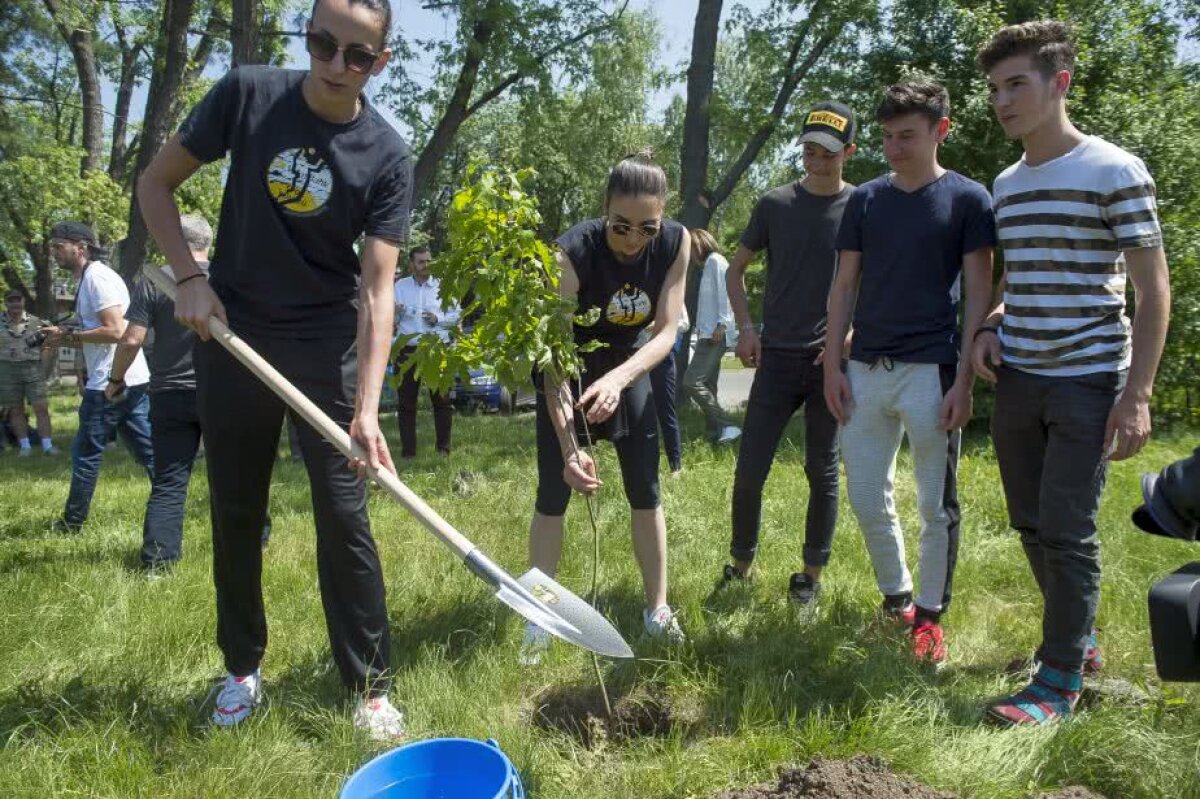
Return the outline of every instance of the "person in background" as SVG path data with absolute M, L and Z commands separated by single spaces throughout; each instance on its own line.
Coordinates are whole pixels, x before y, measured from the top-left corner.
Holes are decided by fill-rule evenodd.
M 748 578 L 758 548 L 763 490 L 785 428 L 798 409 L 804 408 L 805 439 L 804 469 L 809 489 L 802 554 L 804 570 L 791 574 L 787 590 L 791 602 L 808 606 L 820 596 L 822 572 L 828 563 L 837 521 L 839 476 L 837 422 L 823 401 L 823 351 L 827 320 L 827 300 L 836 265 L 834 241 L 853 187 L 842 179 L 845 163 L 856 151 L 856 121 L 853 111 L 842 103 L 829 101 L 816 104 L 807 114 L 800 138 L 805 177 L 767 192 L 757 203 L 726 276 L 727 293 L 738 326 L 737 354 L 743 364 L 756 370 L 747 406 L 734 483 L 732 509 L 731 564 L 725 565 L 721 584 Z M 756 252 L 767 250 L 761 338 L 750 317 L 744 275 Z
M 695 328 L 697 337 L 695 351 L 683 380 L 683 389 L 704 413 L 710 441 L 722 445 L 731 443 L 741 436 L 741 430 L 730 415 L 721 407 L 717 398 L 718 383 L 721 361 L 728 347 L 737 344 L 737 332 L 726 286 L 727 260 L 717 251 L 717 244 L 711 233 L 703 229 L 694 229 L 690 231 L 692 261 L 701 267 L 697 317 Z
M 1128 459 L 1140 451 L 1151 434 L 1150 399 L 1167 331 L 1171 304 L 1168 272 L 1152 177 L 1140 158 L 1098 137 L 1083 134 L 1070 122 L 1067 100 L 1075 66 L 1075 49 L 1068 24 L 1048 19 L 1001 28 L 980 51 L 976 62 L 986 75 L 991 103 L 1004 135 L 1022 142 L 1024 155 L 995 178 L 993 195 L 1005 264 L 998 301 L 977 334 L 972 355 L 977 373 L 995 386 L 992 435 L 1011 525 L 1018 533 L 1044 605 L 1032 679 L 1026 687 L 988 706 L 989 717 L 1003 724 L 1039 726 L 1060 720 L 1073 714 L 1086 673 L 1096 672 L 1102 663 L 1094 628 L 1102 585 L 1097 516 L 1109 461 Z M 1127 279 L 1133 283 L 1138 303 L 1132 325 L 1126 314 Z
M 154 457 L 153 481 L 145 512 L 140 557 L 141 566 L 148 577 L 155 578 L 163 575 L 181 559 L 186 495 L 202 434 L 196 403 L 196 384 L 192 354 L 196 334 L 176 321 L 174 301 L 157 290 L 148 279 L 142 278 L 135 287 L 129 309 L 125 315 L 128 325 L 118 345 L 105 394 L 110 402 L 118 402 L 125 388 L 125 375 L 144 345 L 149 330 L 154 332 L 154 346 L 148 358 L 151 434 Z M 209 250 L 213 236 L 211 227 L 201 215 L 185 215 L 180 219 L 184 238 L 198 267 L 207 276 Z M 270 529 L 269 519 L 264 529 L 264 546 Z
M 676 479 L 682 472 L 682 439 L 676 404 L 677 368 L 677 356 L 684 343 L 689 326 L 686 310 L 682 307 L 675 344 L 666 358 L 651 370 L 649 375 L 657 420 L 671 476 Z M 634 343 L 637 350 L 651 339 L 655 328 L 651 325 L 642 329 Z
M 47 324 L 38 318 L 25 312 L 23 293 L 17 289 L 10 289 L 5 296 L 5 311 L 0 339 L 0 407 L 8 410 L 8 421 L 18 441 L 19 456 L 26 457 L 33 453 L 25 404 L 27 400 L 32 407 L 36 417 L 41 451 L 47 455 L 58 455 L 59 451 L 53 444 L 47 393 L 47 374 L 51 365 L 52 350 L 40 344 L 38 331 Z
M 124 314 L 130 303 L 130 296 L 124 280 L 98 257 L 103 254 L 90 227 L 76 220 L 57 223 L 51 230 L 51 255 L 59 266 L 70 271 L 78 284 L 75 309 L 81 328 L 72 332 L 53 325 L 42 329 L 46 334 L 45 347 L 65 346 L 82 347 L 87 376 L 79 411 L 79 427 L 72 446 L 72 474 L 69 493 L 62 516 L 53 525 L 56 532 L 75 533 L 80 531 L 88 517 L 109 430 L 115 425 L 136 460 L 152 479 L 154 469 L 147 388 L 149 373 L 145 358 L 139 352 L 124 375 L 125 390 L 119 402 L 111 403 L 105 397 L 116 347 L 126 328 Z
M 395 366 L 402 374 L 398 395 L 397 415 L 401 439 L 401 458 L 414 458 L 417 450 L 416 416 L 421 384 L 411 369 L 403 370 L 402 365 L 415 352 L 418 340 L 422 335 L 433 334 L 447 342 L 459 320 L 460 308 L 452 299 L 444 305 L 439 292 L 440 282 L 430 274 L 431 252 L 426 245 L 412 248 L 409 254 L 410 275 L 396 280 L 394 286 L 397 340 L 406 342 L 395 360 Z M 433 408 L 436 450 L 440 455 L 449 456 L 451 449 L 453 414 L 453 404 L 447 393 L 428 391 Z

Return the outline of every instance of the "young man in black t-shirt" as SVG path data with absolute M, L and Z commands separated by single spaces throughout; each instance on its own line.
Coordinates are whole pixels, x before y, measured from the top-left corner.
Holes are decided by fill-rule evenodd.
M 745 365 L 757 369 L 748 402 L 733 489 L 731 556 L 735 562 L 725 567 L 723 581 L 746 578 L 757 551 L 763 490 L 785 427 L 799 407 L 805 410 L 805 471 L 809 486 L 802 571 L 790 575 L 789 598 L 801 605 L 812 603 L 820 591 L 820 576 L 829 559 L 837 519 L 838 485 L 837 424 L 823 402 L 822 353 L 826 322 L 826 302 L 835 267 L 834 239 L 853 186 L 843 180 L 843 164 L 855 151 L 856 120 L 851 109 L 838 102 L 822 102 L 811 108 L 800 137 L 806 174 L 803 179 L 771 190 L 759 200 L 726 276 L 728 297 L 740 330 L 736 352 Z M 751 320 L 743 276 L 756 252 L 767 250 L 767 277 L 761 339 Z
M 145 222 L 170 263 L 179 287 L 175 316 L 200 336 L 195 351 L 199 417 L 204 431 L 212 505 L 218 640 L 229 672 L 213 713 L 214 723 L 228 727 L 245 719 L 260 699 L 259 666 L 267 639 L 262 597 L 260 534 L 265 519 L 272 467 L 286 406 L 209 336 L 209 315 L 222 319 L 324 411 L 345 428 L 364 454 L 350 465 L 308 425 L 297 426 L 313 493 L 319 581 L 333 655 L 344 682 L 363 697 L 354 714 L 354 725 L 381 739 L 403 734 L 403 716 L 388 702 L 390 645 L 383 578 L 366 511 L 365 466 L 395 470 L 376 416 L 393 324 L 392 282 L 397 258 L 408 231 L 412 163 L 408 147 L 362 95 L 367 80 L 385 67 L 391 11 L 387 0 L 317 0 L 307 29 L 308 72 L 251 67 L 232 70 L 212 89 L 141 177 L 138 191 Z M 231 154 L 211 277 L 205 282 L 183 238 L 172 192 L 202 165 Z

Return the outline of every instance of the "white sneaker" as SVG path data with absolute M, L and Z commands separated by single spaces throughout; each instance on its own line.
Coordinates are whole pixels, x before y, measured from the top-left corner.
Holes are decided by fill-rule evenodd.
M 643 609 L 643 618 L 646 631 L 651 637 L 665 640 L 668 644 L 682 644 L 686 638 L 679 624 L 674 611 L 667 605 L 661 605 L 652 612 Z
M 741 428 L 733 425 L 728 425 L 722 429 L 716 441 L 717 445 L 723 445 L 731 443 L 737 440 L 742 434 Z
M 534 666 L 540 664 L 544 655 L 549 651 L 552 635 L 532 622 L 526 622 L 522 643 L 518 656 L 519 664 L 525 666 Z
M 382 742 L 393 741 L 405 736 L 404 714 L 392 705 L 388 697 L 384 696 L 364 697 L 360 702 L 353 715 L 353 724 L 355 728 L 366 732 L 372 740 Z
M 243 721 L 261 701 L 260 671 L 256 670 L 252 674 L 239 678 L 231 674 L 227 675 L 224 687 L 218 695 L 212 715 L 213 724 L 223 727 L 231 727 Z

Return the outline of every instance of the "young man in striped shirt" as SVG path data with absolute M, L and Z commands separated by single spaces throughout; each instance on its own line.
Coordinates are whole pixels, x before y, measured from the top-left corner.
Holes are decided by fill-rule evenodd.
M 1007 724 L 1045 724 L 1072 713 L 1086 672 L 1100 666 L 1093 630 L 1100 590 L 1100 554 L 1095 521 L 1108 461 L 1128 458 L 1140 451 L 1151 431 L 1149 400 L 1166 333 L 1169 311 L 1169 288 L 1152 178 L 1140 159 L 1097 137 L 1084 135 L 1069 121 L 1065 105 L 1075 63 L 1069 27 L 1054 20 L 1003 27 L 978 54 L 995 112 L 1006 135 L 1023 140 L 1024 156 L 995 179 L 994 196 L 1000 242 L 1006 258 L 1001 300 L 976 335 L 972 352 L 975 372 L 997 386 L 992 432 L 1012 526 L 1018 531 L 1044 602 L 1042 640 L 1031 685 L 989 707 L 989 715 Z M 1127 274 L 1139 297 L 1132 327 L 1124 312 Z

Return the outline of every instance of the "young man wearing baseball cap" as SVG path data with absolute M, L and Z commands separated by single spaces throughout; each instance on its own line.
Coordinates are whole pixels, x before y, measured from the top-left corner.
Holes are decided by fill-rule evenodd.
M 54 527 L 58 532 L 78 533 L 87 520 L 109 431 L 115 426 L 135 458 L 151 476 L 153 468 L 148 394 L 149 371 L 144 357 L 139 354 L 125 375 L 126 392 L 119 402 L 109 403 L 105 396 L 117 344 L 126 328 L 124 314 L 130 303 L 130 295 L 122 277 L 102 261 L 103 253 L 92 230 L 80 221 L 64 221 L 52 227 L 50 243 L 51 255 L 59 267 L 70 271 L 77 282 L 75 309 L 81 328 L 70 332 L 56 326 L 41 328 L 46 335 L 45 347 L 69 346 L 82 348 L 87 377 L 79 410 L 79 425 L 72 447 L 72 473 L 70 487 L 62 517 L 54 522 Z
M 992 434 L 1012 528 L 1017 530 L 1044 603 L 1040 640 L 1031 684 L 988 707 L 990 717 L 1010 725 L 1042 725 L 1073 714 L 1085 674 L 1100 668 L 1099 650 L 1093 631 L 1101 586 L 1100 550 L 1096 519 L 1109 461 L 1131 458 L 1143 447 L 1151 432 L 1149 401 L 1168 326 L 1171 293 L 1152 176 L 1139 158 L 1102 139 L 1081 133 L 1069 120 L 1066 101 L 1075 67 L 1075 50 L 1067 24 L 1049 19 L 1002 28 L 978 54 L 977 62 L 987 76 L 991 104 L 1006 136 L 1022 141 L 1025 154 L 994 180 L 994 199 L 1005 263 L 1001 297 L 974 341 L 975 371 L 996 387 Z M 1132 279 L 1138 303 L 1132 325 L 1126 314 L 1126 279 Z
M 800 138 L 803 150 L 804 178 L 768 191 L 757 203 L 726 276 L 727 291 L 739 331 L 736 353 L 745 365 L 756 369 L 745 418 L 732 499 L 731 565 L 724 566 L 723 582 L 747 579 L 758 545 L 763 488 L 784 430 L 795 411 L 805 408 L 805 471 L 810 489 L 803 551 L 804 569 L 790 577 L 789 594 L 794 603 L 810 604 L 819 593 L 821 572 L 828 562 L 837 518 L 838 490 L 837 423 L 824 403 L 822 360 L 827 317 L 826 302 L 835 269 L 834 239 L 853 186 L 843 180 L 843 164 L 855 151 L 856 119 L 852 110 L 839 102 L 820 102 L 809 111 Z M 756 252 L 767 249 L 766 285 L 761 333 L 750 318 L 744 275 Z
M 958 545 L 960 514 L 955 483 L 961 429 L 971 417 L 972 373 L 968 349 L 989 301 L 995 228 L 990 196 L 983 186 L 939 165 L 938 150 L 950 130 L 950 97 L 943 86 L 927 79 L 889 86 L 876 112 L 884 154 L 893 170 L 860 186 L 850 197 L 838 236 L 839 265 L 830 296 L 825 363 L 825 399 L 841 426 L 841 450 L 847 478 L 847 495 L 867 544 L 886 615 L 910 628 L 912 650 L 916 659 L 941 665 L 947 655 L 940 618 L 949 605 Z M 921 518 L 919 590 L 915 595 L 893 493 L 897 453 L 904 435 L 909 439 Z M 844 372 L 841 360 L 851 319 L 854 327 L 853 343 Z M 959 304 L 965 294 L 961 337 L 959 333 Z

